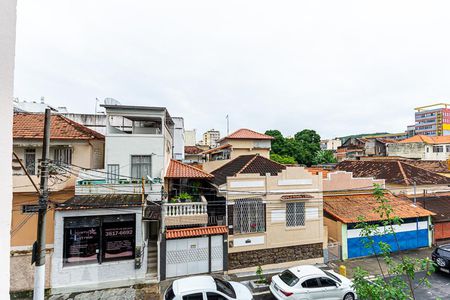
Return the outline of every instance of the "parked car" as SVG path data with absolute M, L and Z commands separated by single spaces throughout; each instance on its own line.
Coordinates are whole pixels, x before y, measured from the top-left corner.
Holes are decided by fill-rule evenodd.
M 311 265 L 305 265 L 288 269 L 279 274 L 272 277 L 272 281 L 269 289 L 276 299 L 283 300 L 287 299 L 292 300 L 310 300 L 314 299 L 339 300 L 353 300 L 357 299 L 356 293 L 352 287 L 352 282 L 347 278 L 332 271 L 323 270 Z
M 450 244 L 444 244 L 446 245 L 441 245 L 436 248 L 432 253 L 431 257 L 432 259 L 435 263 L 438 270 L 448 273 L 450 273 Z
M 164 296 L 164 300 L 237 300 L 235 299 L 244 300 L 253 300 L 252 294 L 248 288 L 242 284 L 235 282 L 230 282 L 210 276 L 193 276 L 175 280 L 165 292 Z

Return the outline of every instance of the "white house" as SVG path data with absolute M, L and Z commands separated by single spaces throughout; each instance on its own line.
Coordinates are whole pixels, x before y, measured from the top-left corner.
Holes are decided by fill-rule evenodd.
M 431 136 L 417 135 L 412 137 L 393 144 L 389 143 L 387 146 L 387 156 L 394 156 L 417 159 L 426 160 L 448 160 L 450 156 L 450 136 Z

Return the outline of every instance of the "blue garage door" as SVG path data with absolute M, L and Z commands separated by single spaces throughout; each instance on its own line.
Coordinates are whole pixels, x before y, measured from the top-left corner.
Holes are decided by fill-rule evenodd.
M 401 227 L 396 229 L 396 236 L 401 250 L 415 249 L 428 246 L 428 221 L 421 221 L 419 222 L 401 224 L 403 225 Z M 390 245 L 392 251 L 398 250 L 397 244 L 393 235 L 392 234 L 379 236 L 374 236 L 374 247 L 375 249 L 364 247 L 364 239 L 366 238 L 359 237 L 359 230 L 355 229 L 351 229 L 347 231 L 348 235 L 347 244 L 348 254 L 348 258 L 352 258 L 366 256 L 374 255 L 374 249 L 376 253 L 381 252 L 377 243 L 381 241 Z

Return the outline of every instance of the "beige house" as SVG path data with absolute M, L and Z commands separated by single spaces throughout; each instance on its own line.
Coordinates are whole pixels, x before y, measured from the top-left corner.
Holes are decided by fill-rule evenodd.
M 279 268 L 301 264 L 323 263 L 324 234 L 322 203 L 322 176 L 312 174 L 302 167 L 289 167 L 276 163 L 261 155 L 242 155 L 232 160 L 218 169 L 212 172 L 214 176 L 214 184 L 218 189 L 218 194 L 225 197 L 227 205 L 229 235 L 228 240 L 228 271 L 232 273 L 245 270 L 255 270 L 258 265 L 268 268 L 275 267 Z
M 21 166 L 21 162 L 35 184 L 39 185 L 39 171 L 38 166 L 42 153 L 44 114 L 16 113 L 14 117 L 13 130 L 13 152 L 19 157 L 12 156 L 13 182 L 13 201 L 11 235 L 11 291 L 24 291 L 33 289 L 33 281 L 34 267 L 31 263 L 31 252 L 32 246 L 36 239 L 38 194 Z M 59 115 L 52 115 L 51 119 L 50 168 L 50 174 L 49 185 L 51 202 L 63 202 L 74 195 L 74 187 L 76 176 L 81 168 L 103 168 L 104 139 L 102 135 L 64 117 Z M 50 209 L 47 214 L 46 227 L 46 236 L 47 252 L 50 258 L 53 248 L 54 210 Z M 49 268 L 50 264 L 46 264 L 47 287 L 49 282 Z M 74 168 L 69 165 L 79 166 Z
M 218 147 L 210 149 L 202 153 L 205 157 L 205 162 L 203 165 L 203 169 L 208 172 L 210 172 L 222 166 L 232 160 L 242 155 L 257 154 L 267 158 L 270 158 L 271 142 L 273 137 L 253 131 L 249 129 L 240 129 L 236 131 L 218 141 Z

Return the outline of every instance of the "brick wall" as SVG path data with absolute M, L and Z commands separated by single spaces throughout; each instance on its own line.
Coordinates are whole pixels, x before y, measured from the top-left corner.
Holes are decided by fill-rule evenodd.
M 301 245 L 277 248 L 264 249 L 251 251 L 232 253 L 228 253 L 228 269 L 230 270 L 270 264 L 282 263 L 294 261 L 317 258 L 323 257 L 323 244 L 320 243 L 313 244 Z

